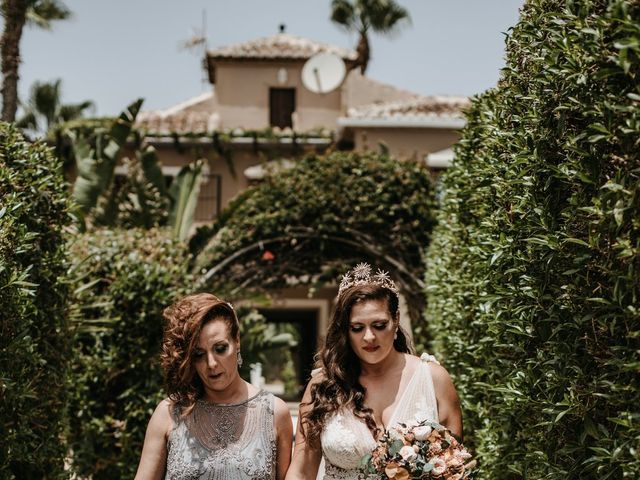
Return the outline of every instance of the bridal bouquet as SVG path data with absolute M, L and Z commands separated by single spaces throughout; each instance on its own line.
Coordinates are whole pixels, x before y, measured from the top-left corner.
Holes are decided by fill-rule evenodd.
M 425 421 L 414 424 L 401 424 L 387 431 L 378 442 L 378 446 L 361 460 L 361 470 L 366 475 L 378 475 L 382 479 L 405 480 L 413 479 L 454 480 L 460 480 L 468 478 L 475 463 L 463 445 L 458 442 L 447 429 L 438 423 Z

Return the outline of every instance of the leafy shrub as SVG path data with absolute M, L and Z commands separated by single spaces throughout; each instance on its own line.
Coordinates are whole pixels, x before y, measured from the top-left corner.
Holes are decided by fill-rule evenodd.
M 437 349 L 446 358 L 462 396 L 467 426 L 482 464 L 483 479 L 640 478 L 640 377 L 638 373 L 640 345 L 640 89 L 640 3 L 617 0 L 584 1 L 530 0 L 524 6 L 520 21 L 507 40 L 507 65 L 497 88 L 474 100 L 453 167 L 444 177 L 445 196 L 427 262 L 428 306 L 426 314 Z
M 0 124 L 0 313 L 0 444 L 0 478 L 54 478 L 63 476 L 64 445 L 61 441 L 64 425 L 66 396 L 65 379 L 69 357 L 66 311 L 68 288 L 65 278 L 67 254 L 62 230 L 69 224 L 67 187 L 63 180 L 59 164 L 43 143 L 29 144 L 8 124 Z
M 153 230 L 97 231 L 78 237 L 72 246 L 74 262 L 73 272 L 75 292 L 73 319 L 75 327 L 74 356 L 71 372 L 72 397 L 70 401 L 70 442 L 75 470 L 83 476 L 92 475 L 94 479 L 133 478 L 138 463 L 147 423 L 157 403 L 164 397 L 162 375 L 158 364 L 163 330 L 162 310 L 178 297 L 191 292 L 192 283 L 187 268 L 189 258 L 184 245 L 172 239 L 168 231 Z
M 270 176 L 261 184 L 245 192 L 223 212 L 211 233 L 212 238 L 197 259 L 197 266 L 211 275 L 210 283 L 226 282 L 244 288 L 275 288 L 299 282 L 316 282 L 335 281 L 337 271 L 341 273 L 357 262 L 368 261 L 395 274 L 407 298 L 412 312 L 422 312 L 421 277 L 424 271 L 422 249 L 427 245 L 434 224 L 433 195 L 429 173 L 422 163 L 411 161 L 400 162 L 377 154 L 334 153 L 324 157 L 312 155 L 301 160 L 292 168 Z M 202 245 L 202 232 L 193 239 L 192 244 Z

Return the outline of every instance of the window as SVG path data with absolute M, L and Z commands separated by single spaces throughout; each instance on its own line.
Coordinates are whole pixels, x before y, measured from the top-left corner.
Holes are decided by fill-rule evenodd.
M 286 127 L 292 127 L 292 115 L 295 110 L 295 88 L 270 88 L 270 125 L 273 127 L 285 128 Z
M 209 221 L 213 219 L 219 214 L 221 207 L 221 185 L 222 177 L 218 174 L 203 173 L 200 186 L 200 190 L 194 218 L 195 221 Z

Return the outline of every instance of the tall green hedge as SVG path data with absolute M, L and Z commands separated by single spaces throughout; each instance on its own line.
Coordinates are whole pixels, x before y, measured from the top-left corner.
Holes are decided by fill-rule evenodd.
M 605 0 L 581 1 L 529 0 L 522 9 L 521 18 L 507 40 L 507 64 L 497 88 L 475 99 L 456 156 L 455 166 L 444 177 L 445 196 L 428 259 L 427 288 L 429 306 L 426 315 L 437 349 L 451 370 L 462 395 L 468 439 L 477 448 L 483 479 L 573 479 L 640 478 L 640 5 L 637 1 Z
M 0 478 L 57 478 L 63 476 L 63 460 L 66 452 L 61 438 L 64 427 L 66 395 L 65 378 L 69 356 L 66 311 L 68 285 L 65 280 L 68 259 L 62 230 L 69 224 L 67 187 L 64 183 L 58 162 L 43 144 L 28 144 L 12 126 L 0 123 Z
M 73 324 L 75 329 L 74 354 L 70 376 L 71 392 L 69 416 L 70 424 L 69 444 L 73 453 L 73 469 L 82 476 L 90 476 L 95 479 L 133 478 L 138 463 L 147 423 L 157 403 L 164 397 L 162 376 L 159 366 L 159 356 L 163 329 L 162 310 L 177 298 L 192 291 L 193 283 L 188 273 L 188 255 L 185 245 L 172 239 L 169 231 L 136 229 L 123 231 L 103 230 L 79 236 L 72 246 L 73 259 L 74 297 Z

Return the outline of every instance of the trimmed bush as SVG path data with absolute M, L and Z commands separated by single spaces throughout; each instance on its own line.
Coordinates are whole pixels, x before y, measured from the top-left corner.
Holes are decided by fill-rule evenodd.
M 422 163 L 414 161 L 397 161 L 384 155 L 347 153 L 334 153 L 327 156 L 309 156 L 297 162 L 293 168 L 270 176 L 261 184 L 245 192 L 223 213 L 213 229 L 214 236 L 197 260 L 198 267 L 215 274 L 210 280 L 213 284 L 219 279 L 244 288 L 277 288 L 302 282 L 322 284 L 335 281 L 336 271 L 342 273 L 358 262 L 367 261 L 394 274 L 408 300 L 410 313 L 419 312 L 413 318 L 419 318 L 423 308 L 422 277 L 424 270 L 422 251 L 428 243 L 434 223 L 434 198 L 429 172 Z M 202 236 L 196 236 L 191 244 L 203 244 Z
M 497 88 L 474 100 L 453 167 L 444 177 L 445 197 L 427 261 L 428 307 L 426 315 L 438 352 L 445 358 L 462 396 L 468 441 L 476 446 L 483 479 L 571 479 L 640 478 L 640 144 L 640 3 L 614 0 L 583 1 L 531 0 L 524 5 L 520 21 L 507 40 L 507 65 Z
M 138 464 L 147 423 L 157 403 L 165 396 L 159 358 L 163 329 L 162 310 L 178 297 L 191 292 L 193 283 L 188 273 L 188 256 L 185 245 L 171 239 L 170 232 L 159 230 L 134 230 L 118 231 L 104 230 L 86 234 L 77 238 L 72 247 L 74 262 L 73 270 L 75 293 L 73 318 L 76 329 L 71 377 L 72 392 L 70 402 L 70 444 L 73 454 L 73 468 L 82 476 L 92 475 L 93 479 L 133 478 Z
M 69 353 L 66 311 L 68 288 L 65 278 L 67 267 L 67 253 L 62 231 L 69 223 L 67 186 L 63 180 L 59 163 L 43 143 L 30 144 L 11 126 L 0 123 L 0 439 L 0 478 L 56 478 L 64 476 L 63 465 L 65 450 L 62 440 L 67 396 L 65 382 Z

